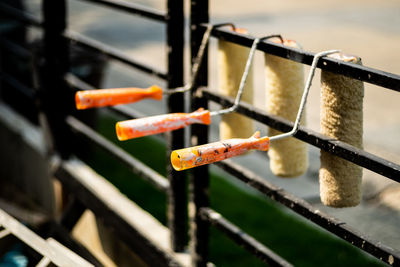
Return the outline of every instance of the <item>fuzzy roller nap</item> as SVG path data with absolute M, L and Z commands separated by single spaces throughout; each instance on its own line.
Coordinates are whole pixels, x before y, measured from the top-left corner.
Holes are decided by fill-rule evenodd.
M 220 40 L 218 44 L 219 82 L 219 91 L 223 96 L 236 97 L 241 79 L 249 54 L 250 49 L 230 42 Z M 220 139 L 222 140 L 234 138 L 246 138 L 254 133 L 254 125 L 252 120 L 242 115 L 234 113 L 222 115 L 220 126 Z M 251 104 L 253 103 L 253 72 L 251 67 L 243 91 L 241 100 Z M 246 33 L 246 30 L 236 29 L 237 32 Z
M 269 113 L 280 116 L 289 120 L 294 121 L 296 117 L 304 87 L 304 74 L 303 65 L 292 61 L 268 54 L 265 54 L 266 94 L 266 108 Z M 296 177 L 306 172 L 308 164 L 307 144 L 292 137 L 284 139 L 278 140 L 273 142 L 268 153 L 270 160 L 270 166 L 271 170 L 275 175 L 283 177 Z M 284 44 L 291 47 L 299 48 L 298 44 L 293 41 L 286 40 Z M 269 136 L 273 136 L 282 133 L 270 127 L 269 132 Z M 302 115 L 301 125 L 305 125 L 305 114 Z
M 363 129 L 363 105 L 364 87 L 363 82 L 325 71 L 321 72 L 321 82 L 322 86 L 321 97 L 322 104 L 321 111 L 321 133 L 359 148 L 363 147 L 362 141 Z M 321 200 L 325 205 L 333 207 L 350 207 L 358 205 L 361 200 L 361 190 L 362 168 L 346 160 L 340 158 L 321 150 L 321 166 L 319 174 Z M 355 57 L 351 57 L 339 54 L 331 56 L 343 61 L 361 64 L 361 60 Z

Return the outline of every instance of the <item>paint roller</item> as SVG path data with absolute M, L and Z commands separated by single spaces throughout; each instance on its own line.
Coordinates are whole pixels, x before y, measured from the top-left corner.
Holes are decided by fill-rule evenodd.
M 163 92 L 161 88 L 155 85 L 145 89 L 139 88 L 119 88 L 107 89 L 93 90 L 79 91 L 75 94 L 75 98 L 76 108 L 79 110 L 97 107 L 113 106 L 115 105 L 133 103 L 148 98 L 156 100 L 161 100 Z
M 291 121 L 295 120 L 297 111 L 300 103 L 304 86 L 304 72 L 302 64 L 286 59 L 265 53 L 265 73 L 266 81 L 265 85 L 266 95 L 266 110 L 270 113 L 282 117 Z M 282 177 L 295 177 L 305 173 L 308 166 L 308 155 L 306 143 L 292 137 L 275 141 L 269 149 L 268 154 L 270 161 L 270 169 L 276 175 Z M 295 41 L 289 40 L 279 40 L 283 45 L 300 49 L 300 47 Z M 269 127 L 268 135 L 272 136 L 282 133 Z M 305 125 L 305 116 L 303 116 L 300 124 Z
M 213 28 L 222 27 L 228 25 L 234 27 L 232 23 L 222 23 L 224 24 L 213 25 L 209 25 L 204 33 L 203 38 L 192 68 L 192 74 L 190 82 L 184 86 L 164 91 L 159 86 L 155 85 L 148 88 L 117 88 L 103 89 L 79 91 L 75 93 L 75 102 L 77 110 L 99 107 L 111 106 L 132 103 L 145 99 L 161 100 L 164 95 L 169 95 L 177 93 L 183 93 L 191 90 L 193 86 L 199 70 L 210 35 Z
M 326 71 L 321 71 L 321 118 L 320 125 L 322 134 L 342 141 L 361 149 L 363 148 L 363 103 L 364 89 L 363 82 Z M 319 175 L 321 200 L 325 205 L 338 208 L 343 207 L 350 207 L 358 205 L 361 200 L 361 190 L 362 168 L 348 161 L 321 150 L 320 158 L 321 164 Z M 338 60 L 357 64 L 361 64 L 360 58 L 341 54 L 335 54 L 330 57 Z
M 242 76 L 234 103 L 231 107 L 217 111 L 210 111 L 201 109 L 191 113 L 176 113 L 160 115 L 124 121 L 118 122 L 116 125 L 116 131 L 118 139 L 122 141 L 130 139 L 174 130 L 182 128 L 195 123 L 200 124 L 211 124 L 211 117 L 215 116 L 228 114 L 236 111 L 239 105 L 250 70 L 253 57 L 257 46 L 260 41 L 268 38 L 277 37 L 277 35 L 271 35 L 263 38 L 255 38 L 250 50 L 244 71 Z
M 240 82 L 240 78 L 245 68 L 246 60 L 249 53 L 249 48 L 223 40 L 218 40 L 218 67 L 219 93 L 224 96 L 233 97 L 237 95 Z M 229 114 L 222 115 L 219 127 L 220 139 L 241 138 L 250 136 L 254 131 L 253 120 L 236 113 L 231 113 Z M 253 105 L 253 73 L 252 68 L 249 71 L 241 100 Z M 238 33 L 247 33 L 246 29 L 239 29 L 237 28 L 233 30 Z
M 171 163 L 174 169 L 178 171 L 184 170 L 195 167 L 213 163 L 229 158 L 241 155 L 251 150 L 259 150 L 264 151 L 268 150 L 270 142 L 272 143 L 284 139 L 292 137 L 298 130 L 301 120 L 302 115 L 304 111 L 307 98 L 318 61 L 322 57 L 339 51 L 336 50 L 332 50 L 330 51 L 322 52 L 315 55 L 313 60 L 308 78 L 303 92 L 293 128 L 290 132 L 280 134 L 270 137 L 261 137 L 258 131 L 251 137 L 247 139 L 238 138 L 230 139 L 208 144 L 187 148 L 176 150 L 171 153 Z

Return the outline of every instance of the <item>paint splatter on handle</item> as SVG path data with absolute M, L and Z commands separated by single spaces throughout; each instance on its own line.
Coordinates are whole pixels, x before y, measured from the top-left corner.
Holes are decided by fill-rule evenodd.
M 149 98 L 157 100 L 162 100 L 162 89 L 154 84 L 153 86 L 144 89 L 140 88 L 120 88 L 106 89 L 94 90 L 78 91 L 75 96 L 76 109 L 86 109 L 96 107 L 112 106 L 120 104 L 125 104 L 137 102 L 143 99 Z
M 182 128 L 192 124 L 210 124 L 211 122 L 210 112 L 201 108 L 196 111 L 191 113 L 175 113 L 148 117 L 118 122 L 116 125 L 116 131 L 118 139 L 121 141 L 144 136 L 157 134 Z
M 217 162 L 229 158 L 241 155 L 246 152 L 253 149 L 265 151 L 269 150 L 269 137 L 260 137 L 260 133 L 258 130 L 254 135 L 247 139 L 229 139 L 213 143 L 173 151 L 171 154 L 171 162 L 174 169 L 179 171 L 203 165 Z

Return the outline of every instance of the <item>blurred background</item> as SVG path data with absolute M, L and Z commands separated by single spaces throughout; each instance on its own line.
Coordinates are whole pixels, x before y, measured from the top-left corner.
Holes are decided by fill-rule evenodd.
M 400 54 L 397 50 L 400 46 L 400 1 L 354 0 L 319 1 L 315 0 L 301 1 L 290 0 L 282 1 L 258 0 L 210 0 L 210 23 L 232 22 L 239 27 L 248 29 L 250 35 L 259 37 L 271 34 L 280 34 L 285 38 L 295 40 L 307 51 L 316 52 L 333 49 L 339 49 L 346 53 L 362 57 L 363 65 L 400 75 Z M 322 210 L 346 222 L 362 232 L 368 233 L 371 237 L 400 250 L 400 185 L 377 174 L 364 169 L 363 184 L 364 198 L 362 204 L 355 208 L 339 209 L 328 208 L 321 204 L 319 198 L 318 172 L 319 166 L 319 150 L 310 147 L 310 169 L 305 175 L 294 179 L 279 179 L 270 172 L 265 153 L 254 153 L 234 160 L 247 166 L 273 183 L 308 201 Z M 165 28 L 162 24 L 144 19 L 127 15 L 80 1 L 70 0 L 69 5 L 69 28 L 122 50 L 137 60 L 166 70 Z M 400 94 L 365 83 L 364 118 L 364 150 L 400 164 Z M 122 87 L 146 87 L 153 84 L 158 84 L 165 87 L 165 83 L 119 64 L 111 62 L 107 64 L 101 88 Z M 307 104 L 307 126 L 314 130 L 319 131 L 320 94 L 319 89 L 319 72 L 316 73 Z M 255 105 L 261 108 L 265 107 L 264 78 L 263 56 L 261 52 L 257 52 L 254 64 L 255 78 Z M 209 84 L 211 88 L 218 88 L 216 54 L 217 48 L 215 40 L 211 39 L 209 54 Z M 166 113 L 165 102 L 157 103 L 147 100 L 133 104 L 135 108 L 148 115 Z M 160 0 L 128 0 L 146 6 L 165 11 L 165 2 Z M 40 0 L 26 1 L 26 8 L 40 17 Z M 218 140 L 218 120 L 211 126 L 210 141 Z M 229 175 L 215 168 L 211 169 L 230 183 Z M 187 78 L 189 73 L 188 41 L 186 44 L 186 64 Z M 233 185 L 253 195 L 258 194 L 233 182 Z M 29 33 L 32 40 L 41 33 L 31 30 Z M 258 125 L 263 134 L 267 134 L 264 126 Z M 217 105 L 211 105 L 211 110 L 219 109 Z M 306 65 L 305 74 L 310 69 Z M 186 1 L 186 10 L 190 2 Z M 186 42 L 190 37 L 188 32 Z

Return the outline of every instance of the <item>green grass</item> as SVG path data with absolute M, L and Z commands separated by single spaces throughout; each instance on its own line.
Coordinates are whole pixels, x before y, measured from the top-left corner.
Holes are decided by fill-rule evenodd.
M 380 262 L 366 255 L 347 243 L 308 223 L 294 214 L 283 211 L 283 207 L 258 194 L 251 194 L 240 189 L 227 181 L 222 177 L 211 173 L 210 194 L 211 207 L 235 224 L 286 259 L 297 266 L 384 266 Z M 98 149 L 94 149 L 86 161 L 98 172 L 105 177 L 136 203 L 149 212 L 162 223 L 166 224 L 166 196 L 129 171 L 110 156 Z M 166 156 L 165 144 L 151 136 L 123 142 L 116 141 L 114 129 L 115 119 L 109 116 L 104 116 L 99 124 L 98 129 L 102 134 L 122 147 L 134 156 L 165 176 Z M 265 266 L 263 263 L 234 243 L 214 228 L 211 228 L 210 245 L 210 260 L 218 266 Z
M 124 194 L 144 209 L 148 211 L 162 223 L 166 225 L 166 195 L 130 171 L 111 155 L 99 148 L 93 147 L 91 152 L 84 159 L 88 165 L 95 169 L 100 174 L 105 177 L 113 184 Z M 104 116 L 99 124 L 97 129 L 101 134 L 125 149 L 137 158 L 161 174 L 165 176 L 166 156 L 165 144 L 154 138 L 148 137 L 120 142 L 117 140 L 115 132 L 115 119 L 109 116 Z
M 383 264 L 366 256 L 357 249 L 345 242 L 336 238 L 325 232 L 316 228 L 294 214 L 290 214 L 282 211 L 282 206 L 271 201 L 261 196 L 249 194 L 244 192 L 222 178 L 214 175 L 211 181 L 211 206 L 232 222 L 240 227 L 296 266 L 383 266 Z M 215 231 L 212 231 L 211 246 L 211 259 L 219 266 L 264 266 L 258 259 L 244 254 L 242 249 L 238 247 Z

